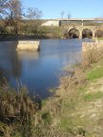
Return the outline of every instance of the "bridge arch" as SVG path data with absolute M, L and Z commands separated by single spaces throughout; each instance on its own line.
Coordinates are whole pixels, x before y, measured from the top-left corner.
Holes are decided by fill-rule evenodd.
M 97 29 L 95 32 L 95 36 L 98 37 L 103 37 L 103 30 Z
M 92 30 L 88 28 L 84 28 L 82 31 L 82 38 L 92 38 L 94 35 Z
M 73 38 L 79 38 L 80 33 L 79 30 L 80 29 L 74 28 L 70 28 L 68 32 L 68 38 L 72 39 Z
M 65 27 L 64 38 L 80 38 L 78 39 L 87 38 L 93 38 L 93 40 L 96 36 L 96 32 L 97 28 L 94 26 L 78 26 L 74 25 L 76 26 L 69 26 Z

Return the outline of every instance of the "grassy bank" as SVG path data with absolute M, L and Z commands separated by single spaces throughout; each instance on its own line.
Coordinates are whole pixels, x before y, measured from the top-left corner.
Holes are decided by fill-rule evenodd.
M 103 37 L 99 37 L 96 39 L 100 40 L 103 40 Z
M 36 132 L 36 136 L 41 137 L 45 136 L 46 137 L 52 137 L 56 136 L 63 137 L 103 137 L 103 131 L 102 133 L 103 125 L 103 83 L 103 59 L 102 55 L 103 51 L 102 49 L 100 50 L 92 50 L 85 54 L 85 52 L 83 56 L 82 64 L 70 69 L 71 68 L 68 68 L 65 76 L 61 78 L 60 82 L 60 86 L 58 88 L 55 93 L 55 96 L 43 102 L 43 106 L 41 112 L 38 113 L 39 117 L 41 117 L 40 125 L 35 126 L 39 131 L 40 132 Z
M 65 72 L 65 74 L 60 80 L 60 85 L 57 89 L 51 90 L 55 93 L 54 96 L 42 101 L 42 107 L 40 100 L 36 100 L 28 95 L 25 91 L 27 89 L 22 89 L 18 92 L 16 92 L 10 88 L 4 88 L 4 84 L 0 91 L 0 136 L 7 137 L 103 137 L 103 99 L 103 49 L 93 49 L 83 53 L 82 59 L 82 63 L 71 68 L 68 67 Z

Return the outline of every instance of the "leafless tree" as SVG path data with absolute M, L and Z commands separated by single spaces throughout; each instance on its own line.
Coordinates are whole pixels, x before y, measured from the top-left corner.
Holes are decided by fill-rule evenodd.
M 71 14 L 69 12 L 67 15 L 68 20 L 69 19 L 71 18 Z
M 42 13 L 39 9 L 35 8 L 28 8 L 25 15 L 24 13 L 23 15 L 23 8 L 22 10 L 21 0 L 0 0 L 0 16 L 2 17 L 4 25 L 4 28 L 7 28 L 8 31 L 10 27 L 11 31 L 12 32 L 16 34 L 19 34 L 20 31 L 18 30 L 21 30 L 22 22 L 21 24 L 21 20 L 23 23 L 22 17 L 24 16 L 25 18 L 30 20 L 35 19 L 34 25 L 35 27 L 35 29 L 37 29 L 40 23 L 39 18 L 41 18 L 42 14 Z
M 25 15 L 25 18 L 29 20 L 30 22 L 34 22 L 33 23 L 32 25 L 33 25 L 33 29 L 32 29 L 34 34 L 38 35 L 37 36 L 38 38 L 38 36 L 41 32 L 40 25 L 41 27 L 41 22 L 40 18 L 42 17 L 42 11 L 41 11 L 37 8 L 28 8 Z M 31 25 L 29 28 L 31 29 L 32 27 Z M 33 20 L 34 21 L 32 21 L 32 20 Z
M 14 29 L 15 34 L 18 34 L 19 25 L 22 17 L 21 3 L 20 0 L 10 0 L 8 6 L 7 10 L 8 16 L 6 17 L 7 19 L 7 21 Z
M 31 19 L 37 19 L 41 18 L 42 14 L 42 11 L 38 10 L 40 9 L 34 8 L 28 8 L 27 10 L 27 14 L 25 16 L 26 18 Z
M 61 13 L 61 18 L 63 19 L 65 12 L 63 10 Z
M 9 16 L 11 19 L 17 19 L 15 20 L 20 19 L 21 19 L 22 13 L 21 7 L 21 3 L 20 0 L 10 0 L 9 2 L 9 6 L 8 10 Z
M 0 18 L 4 18 L 2 17 L 8 14 L 7 10 L 9 6 L 10 0 L 0 0 Z

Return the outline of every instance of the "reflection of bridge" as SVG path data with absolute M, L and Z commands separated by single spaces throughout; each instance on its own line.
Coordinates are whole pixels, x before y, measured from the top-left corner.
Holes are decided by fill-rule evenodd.
M 59 26 L 57 27 L 62 26 L 64 27 L 64 32 L 65 30 L 67 34 L 68 32 L 68 36 L 70 34 L 73 29 L 77 36 L 77 32 L 78 34 L 78 38 L 82 38 L 84 34 L 82 34 L 86 31 L 88 31 L 93 39 L 94 37 L 95 39 L 96 33 L 99 29 L 100 31 L 100 29 L 103 24 L 103 19 L 98 18 L 92 19 L 77 19 L 79 18 L 73 19 L 75 18 L 71 19 L 72 18 L 68 19 L 59 19 L 49 20 L 42 24 L 42 26 Z

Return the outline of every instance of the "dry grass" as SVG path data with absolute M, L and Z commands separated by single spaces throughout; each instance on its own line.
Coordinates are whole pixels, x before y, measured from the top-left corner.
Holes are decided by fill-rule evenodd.
M 91 128 L 92 128 L 92 132 L 88 127 L 88 117 L 84 118 L 80 117 L 81 115 L 85 113 L 87 115 L 89 111 L 89 106 L 92 105 L 88 103 L 87 111 L 86 108 L 86 104 L 84 98 L 85 98 L 85 87 L 87 87 L 88 83 L 87 75 L 87 71 L 90 70 L 91 66 L 96 63 L 100 61 L 103 57 L 103 50 L 102 48 L 100 49 L 93 48 L 83 53 L 82 64 L 73 68 L 69 68 L 65 73 L 65 74 L 60 80 L 60 85 L 57 89 L 55 94 L 54 97 L 51 98 L 47 100 L 46 105 L 43 106 L 41 114 L 40 113 L 41 117 L 41 127 L 39 127 L 39 133 L 41 133 L 40 137 L 44 136 L 47 137 L 52 137 L 56 136 L 61 137 L 76 137 L 78 136 L 83 137 L 83 136 L 87 137 L 91 137 L 92 136 L 87 133 L 95 132 L 94 131 L 93 125 Z M 87 99 L 95 98 L 98 99 L 101 95 L 102 94 L 98 95 L 99 93 L 98 94 L 91 96 L 92 95 L 86 96 Z M 48 121 L 50 121 L 45 124 L 44 120 Z M 46 117 L 42 117 L 46 112 Z M 83 113 L 81 110 L 82 107 L 83 111 Z M 39 137 L 38 133 L 37 132 L 38 137 Z M 91 134 L 94 135 L 94 133 Z M 88 128 L 88 131 L 85 130 L 87 130 Z
M 90 45 L 92 44 L 88 45 L 87 46 L 93 46 L 91 48 L 87 47 L 88 48 L 85 47 L 86 51 L 85 50 L 82 54 L 82 67 L 85 69 L 89 67 L 93 64 L 98 62 L 102 57 L 103 59 L 103 47 L 101 46 L 97 47 L 99 46 L 97 45 L 94 43 L 95 44 Z M 86 46 L 86 45 L 83 45 L 85 46 Z
M 34 98 L 32 98 L 28 95 L 27 90 L 28 89 L 23 88 L 21 89 L 17 92 L 14 90 L 10 88 L 6 87 L 4 90 L 4 88 L 0 88 L 0 134 L 1 132 L 2 136 L 9 137 L 15 136 L 12 134 L 17 134 L 18 130 L 20 131 L 19 133 L 24 137 L 25 135 L 30 136 L 32 135 L 31 128 L 33 118 L 35 121 L 35 116 L 36 112 L 40 109 L 40 105 L 42 105 Z
M 0 112 L 0 117 L 1 121 L 0 126 L 0 132 L 5 134 L 6 137 L 75 137 L 79 136 L 81 137 L 85 136 L 86 137 L 92 137 L 88 135 L 86 130 L 90 131 L 91 132 L 88 127 L 88 117 L 85 118 L 79 117 L 85 114 L 87 115 L 87 112 L 89 112 L 89 102 L 87 107 L 84 98 L 87 101 L 91 99 L 98 99 L 101 95 L 102 94 L 88 95 L 84 95 L 84 87 L 88 85 L 88 79 L 86 78 L 87 74 L 87 70 L 85 69 L 91 68 L 91 66 L 99 61 L 103 58 L 103 49 L 91 49 L 83 53 L 83 55 L 82 64 L 78 66 L 71 68 L 70 68 L 66 71 L 64 76 L 60 78 L 60 85 L 56 90 L 55 95 L 47 100 L 45 104 L 42 108 L 41 111 L 37 112 L 40 108 L 40 104 L 36 103 L 25 91 L 23 88 L 20 92 L 16 92 L 13 90 L 7 88 L 3 89 L 1 87 L 0 92 L 0 107 L 1 105 Z M 14 136 L 13 131 L 13 129 L 16 133 L 16 135 Z M 85 129 L 86 125 L 88 129 Z M 95 128 L 91 127 L 92 131 L 93 129 Z M 19 129 L 21 133 L 20 135 L 19 133 Z
M 74 130 L 75 129 L 69 129 L 68 132 L 61 130 L 60 125 L 61 120 L 65 119 L 61 117 L 64 115 L 64 116 L 67 115 L 67 116 L 70 114 L 71 110 L 75 108 L 79 101 L 79 96 L 78 91 L 77 89 L 83 86 L 87 83 L 87 81 L 85 77 L 85 75 L 82 70 L 81 67 L 76 67 L 78 68 L 70 69 L 69 68 L 69 72 L 67 71 L 64 76 L 60 79 L 60 85 L 56 91 L 54 96 L 48 99 L 44 106 L 43 107 L 39 116 L 38 115 L 40 122 L 39 120 L 40 125 L 37 124 L 35 127 L 39 130 L 38 133 L 36 129 L 36 135 L 35 137 L 70 137 L 77 137 L 78 134 L 79 136 L 79 130 L 77 134 L 76 134 Z M 68 109 L 66 111 L 65 109 L 68 105 Z M 67 113 L 68 111 L 68 115 Z M 44 116 L 45 114 L 45 118 Z M 40 118 L 41 116 L 41 120 Z M 67 120 L 68 122 L 68 119 Z
M 12 90 L 8 89 L 10 90 L 6 89 L 7 90 L 0 89 L 0 107 L 1 105 L 0 110 L 0 117 L 2 120 L 6 119 L 4 120 L 8 119 L 9 120 L 13 118 L 23 121 L 26 117 L 24 116 L 34 115 L 38 109 L 39 109 L 38 104 L 31 99 L 26 92 L 26 90 L 25 89 L 21 89 L 18 93 L 16 91 Z

